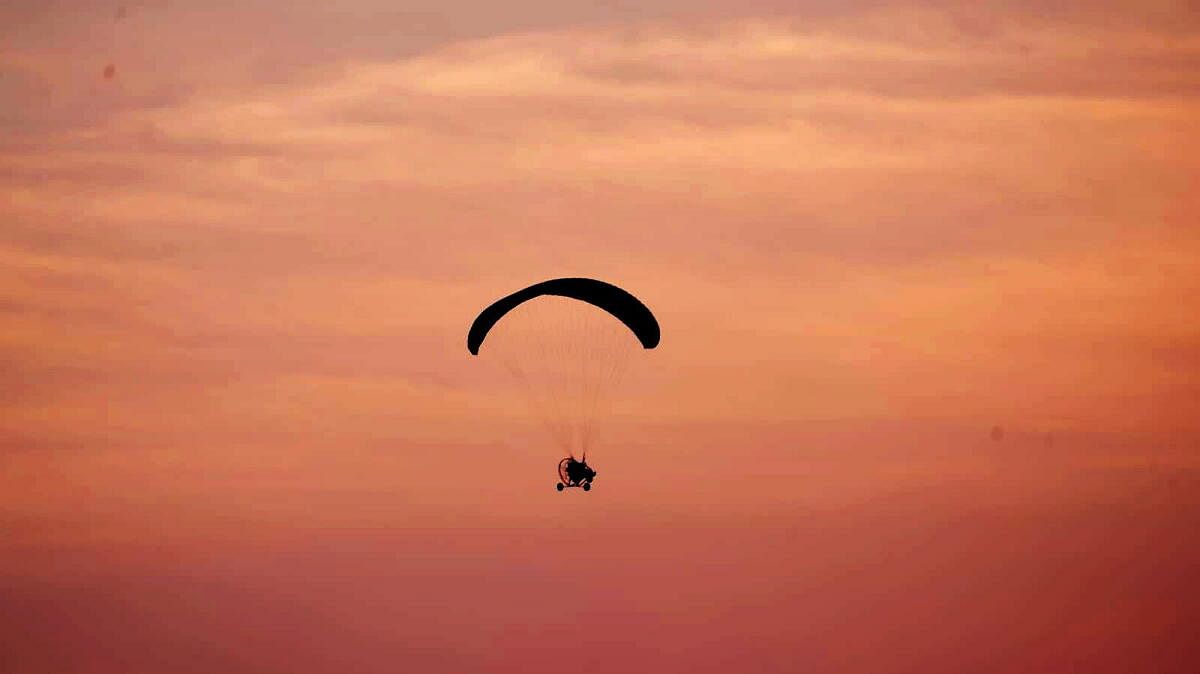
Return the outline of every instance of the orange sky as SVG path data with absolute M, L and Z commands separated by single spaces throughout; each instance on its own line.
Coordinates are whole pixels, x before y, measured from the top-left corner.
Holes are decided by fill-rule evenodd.
M 1200 470 L 1199 227 L 1200 21 L 1180 3 L 978 3 L 970 10 L 929 3 L 776 2 L 349 2 L 302 8 L 279 2 L 189 3 L 148 0 L 123 4 L 14 2 L 0 7 L 0 670 L 38 672 L 592 672 L 1195 671 Z M 527 283 L 561 275 L 597 276 L 631 289 L 656 311 L 664 331 L 660 349 L 639 354 L 594 457 L 602 476 L 590 495 L 552 491 L 557 451 L 510 395 L 513 386 L 465 351 L 466 326 L 484 304 Z M 488 478 L 470 479 L 465 463 L 483 462 Z

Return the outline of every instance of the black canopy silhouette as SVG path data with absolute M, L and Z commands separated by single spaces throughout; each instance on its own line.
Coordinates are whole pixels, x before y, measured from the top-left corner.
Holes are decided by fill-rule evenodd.
M 626 325 L 646 349 L 654 349 L 660 341 L 660 327 L 653 313 L 639 300 L 628 292 L 612 284 L 590 278 L 560 278 L 537 283 L 498 300 L 483 310 L 474 321 L 468 333 L 467 344 L 469 351 L 474 355 L 478 355 L 479 349 L 492 327 L 509 312 L 526 301 L 546 295 L 567 297 L 591 304 L 609 313 Z

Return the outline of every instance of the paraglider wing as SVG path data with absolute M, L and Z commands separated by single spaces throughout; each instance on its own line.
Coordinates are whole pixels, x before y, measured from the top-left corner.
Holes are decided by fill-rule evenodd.
M 591 304 L 607 312 L 625 324 L 647 350 L 655 348 L 660 340 L 660 327 L 652 312 L 638 299 L 623 289 L 599 280 L 584 278 L 560 278 L 535 284 L 501 299 L 484 309 L 474 321 L 468 333 L 467 346 L 472 355 L 478 355 L 480 347 L 493 326 L 509 312 L 526 301 L 546 295 L 562 296 Z

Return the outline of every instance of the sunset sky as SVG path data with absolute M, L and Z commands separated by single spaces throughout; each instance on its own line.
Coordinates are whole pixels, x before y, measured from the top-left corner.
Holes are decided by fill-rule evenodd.
M 1200 264 L 1200 16 L 1193 2 L 888 2 L 745 0 L 210 2 L 15 2 L 0 4 L 0 669 L 7 674 L 606 672 L 1192 672 L 1200 670 Z M 635 354 L 592 457 L 601 474 L 592 493 L 553 491 L 558 452 L 494 364 L 466 352 L 466 328 L 483 305 L 524 285 L 556 276 L 601 277 L 631 290 L 657 313 L 662 346 Z

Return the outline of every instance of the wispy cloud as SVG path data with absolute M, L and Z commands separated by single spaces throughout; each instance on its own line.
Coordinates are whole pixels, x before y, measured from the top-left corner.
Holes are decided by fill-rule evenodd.
M 1099 502 L 1166 494 L 1126 531 L 1179 532 L 1166 514 L 1198 433 L 1197 202 L 1200 47 L 1195 18 L 1177 8 L 1116 3 L 990 4 L 961 9 L 906 3 L 659 2 L 566 4 L 532 0 L 506 4 L 361 2 L 336 8 L 128 3 L 123 18 L 95 5 L 7 3 L 0 12 L 0 517 L 8 537 L 0 573 L 33 578 L 87 559 L 103 570 L 151 569 L 176 552 L 202 570 L 217 542 L 254 548 L 405 527 L 439 533 L 359 553 L 389 560 L 437 551 L 458 566 L 422 601 L 459 610 L 492 591 L 453 580 L 480 577 L 475 557 L 506 560 L 498 578 L 574 578 L 599 548 L 558 545 L 569 521 L 594 523 L 629 558 L 675 559 L 677 548 L 645 542 L 679 526 L 715 526 L 737 578 L 768 578 L 787 601 L 692 566 L 671 587 L 710 598 L 724 653 L 752 639 L 728 618 L 759 604 L 804 627 L 792 605 L 820 595 L 828 617 L 855 623 L 878 609 L 839 604 L 841 560 L 877 559 L 901 548 L 935 551 L 870 587 L 921 603 L 955 546 L 939 548 L 940 516 L 1023 504 L 1012 520 L 998 515 L 955 537 L 977 580 L 1016 563 L 1052 586 L 1065 564 L 1038 566 L 1004 546 L 1034 535 L 1069 560 L 1113 531 Z M 606 277 L 632 289 L 657 311 L 665 336 L 617 402 L 605 475 L 619 473 L 628 491 L 594 510 L 544 512 L 551 457 L 510 381 L 464 350 L 465 328 L 479 307 L 521 284 L 562 274 Z M 595 577 L 640 588 L 651 611 L 590 596 L 576 619 L 615 639 L 631 615 L 700 619 L 630 569 L 614 576 L 595 564 Z M 479 662 L 489 643 L 402 621 L 386 607 L 369 615 L 455 647 L 425 653 L 429 666 Z M 224 657 L 201 648 L 201 662 L 295 669 L 278 644 L 260 644 Z M 402 572 L 373 570 L 358 596 L 397 597 L 428 569 L 413 561 Z M 412 665 L 416 656 L 385 649 L 378 625 L 364 618 L 343 641 Z M 70 668 L 116 636 L 97 626 L 50 668 Z M 112 667 L 172 663 L 185 647 L 172 642 Z M 787 542 L 813 562 L 803 588 L 777 554 Z M 24 584 L 6 596 L 20 607 L 68 599 Z M 995 608 L 1028 589 L 1007 582 L 970 596 Z M 539 533 L 476 545 L 480 532 L 515 522 Z M 865 656 L 843 652 L 827 670 L 874 672 Z M 964 614 L 961 587 L 937 585 L 942 609 Z M 139 585 L 138 601 L 176 615 L 160 588 Z M 809 624 L 803 653 L 822 653 L 828 630 Z M 682 533 L 662 540 L 711 555 L 713 544 Z M 66 628 L 44 615 L 29 630 L 43 639 Z M 322 560 L 304 569 L 352 577 L 339 560 Z M 1032 527 L 1066 500 L 1082 511 Z M 293 559 L 273 559 L 262 576 L 293 569 Z M 21 651 L 31 670 L 48 661 L 33 647 Z M 1097 634 L 1120 634 L 1126 623 L 1091 623 Z M 1012 669 L 1045 669 L 1036 651 Z M 1134 615 L 1170 615 L 1147 599 Z M 978 623 L 1000 633 L 1016 624 L 1001 618 Z M 223 615 L 248 601 L 231 591 Z M 109 598 L 83 604 L 117 613 Z M 486 461 L 486 481 L 467 474 Z M 669 634 L 682 653 L 691 637 Z M 195 631 L 221 631 L 197 617 Z

